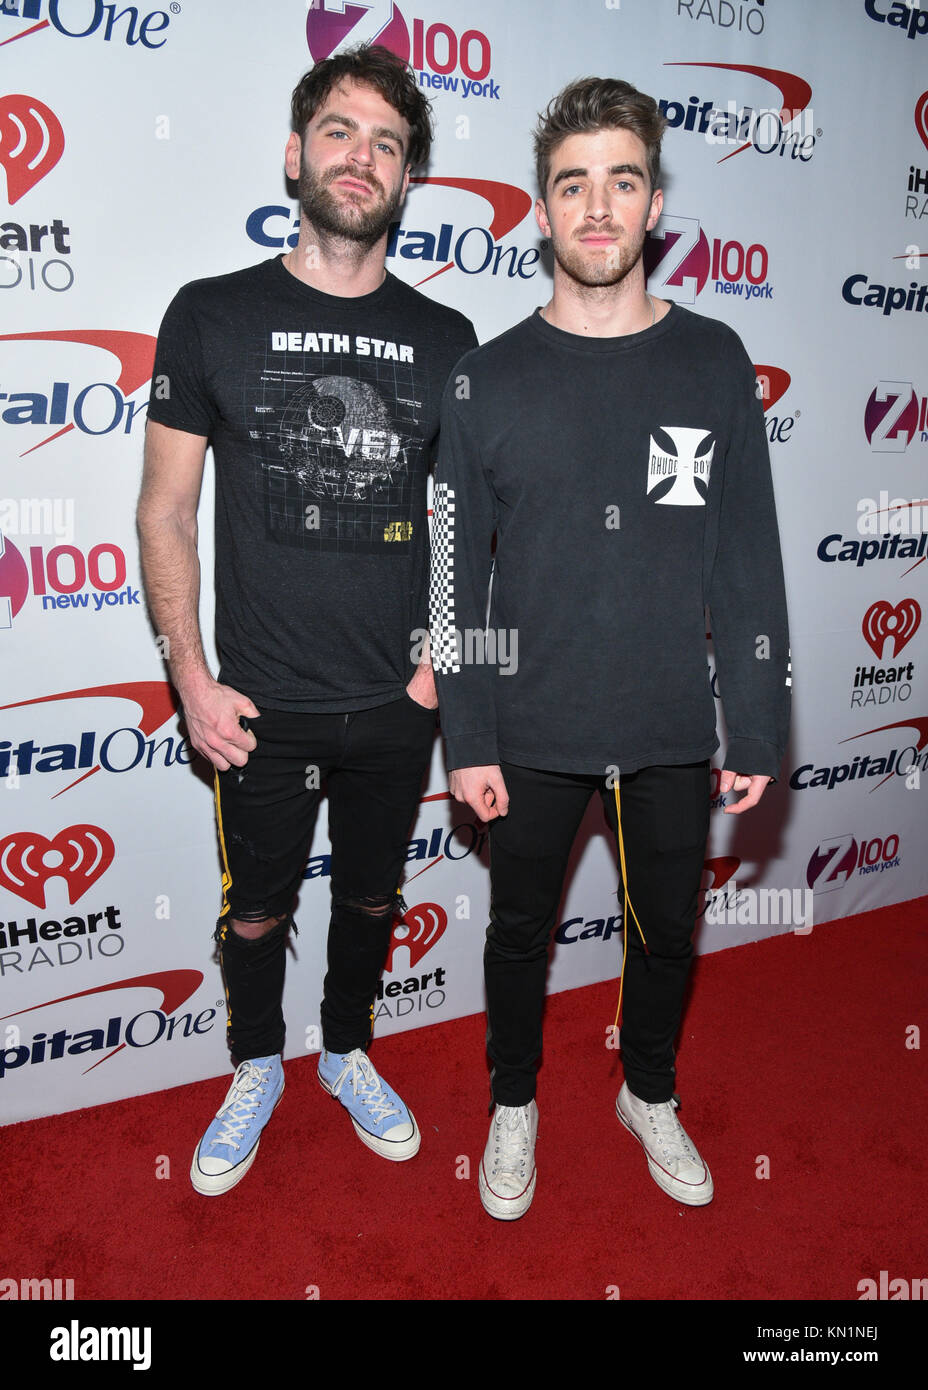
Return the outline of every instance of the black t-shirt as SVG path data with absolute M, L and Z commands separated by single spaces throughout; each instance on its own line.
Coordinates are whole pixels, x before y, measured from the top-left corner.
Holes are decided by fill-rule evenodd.
M 153 421 L 210 439 L 216 464 L 216 635 L 221 661 L 220 679 L 264 707 L 323 713 L 367 708 L 400 697 L 415 667 L 414 632 L 427 628 L 428 532 L 425 482 L 438 435 L 441 394 L 455 362 L 477 343 L 472 326 L 463 315 L 430 300 L 388 273 L 381 287 L 366 296 L 347 298 L 320 293 L 295 278 L 278 257 L 246 270 L 186 285 L 170 304 L 159 334 L 149 413 Z

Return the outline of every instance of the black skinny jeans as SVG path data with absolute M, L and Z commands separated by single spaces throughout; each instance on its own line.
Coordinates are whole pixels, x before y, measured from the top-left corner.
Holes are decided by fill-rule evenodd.
M 497 1104 L 522 1107 L 534 1097 L 542 1034 L 548 943 L 554 926 L 570 849 L 592 794 L 599 789 L 612 833 L 617 829 L 615 794 L 602 777 L 558 773 L 502 764 L 502 771 L 510 797 L 509 813 L 490 824 L 491 909 L 484 957 L 492 1095 Z M 621 777 L 619 786 L 629 895 L 648 944 L 647 956 L 630 912 L 620 1045 L 626 1081 L 634 1096 L 651 1103 L 667 1102 L 675 1092 L 674 1048 L 690 961 L 709 818 L 709 763 L 649 767 Z

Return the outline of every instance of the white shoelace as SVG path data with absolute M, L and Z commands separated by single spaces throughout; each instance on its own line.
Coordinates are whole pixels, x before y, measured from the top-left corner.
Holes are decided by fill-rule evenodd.
M 652 1133 L 656 1135 L 658 1143 L 669 1159 L 695 1161 L 696 1157 L 690 1145 L 685 1131 L 677 1118 L 674 1101 L 647 1105 L 647 1111 Z
M 236 1141 L 242 1138 L 245 1129 L 254 1117 L 261 1098 L 265 1092 L 265 1081 L 271 1067 L 260 1068 L 250 1063 L 244 1063 L 237 1073 L 234 1084 L 234 1093 L 217 1114 L 224 1117 L 224 1122 L 216 1137 L 211 1142 L 210 1147 L 217 1145 L 227 1145 L 237 1151 L 240 1146 Z
M 372 1065 L 366 1053 L 357 1049 L 348 1055 L 349 1061 L 337 1078 L 332 1087 L 332 1092 L 337 1098 L 346 1080 L 350 1078 L 353 1092 L 370 1111 L 372 1120 L 378 1124 L 391 1115 L 400 1116 L 400 1111 L 395 1104 L 386 1097 L 381 1080 Z
M 529 1107 L 507 1107 L 497 1106 L 494 1119 L 494 1170 L 495 1174 L 518 1171 L 524 1178 L 530 1146 Z

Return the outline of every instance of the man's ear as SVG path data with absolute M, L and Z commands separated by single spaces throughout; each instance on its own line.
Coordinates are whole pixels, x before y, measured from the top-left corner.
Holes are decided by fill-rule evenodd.
M 651 206 L 646 226 L 646 230 L 651 231 L 658 221 L 661 215 L 663 204 L 663 191 L 659 188 L 654 190 L 651 201 Z
M 540 197 L 535 201 L 534 209 L 536 220 L 544 237 L 551 237 L 551 227 L 548 218 L 546 206 L 543 199 Z
M 293 181 L 298 181 L 300 176 L 302 156 L 302 143 L 298 134 L 294 132 L 289 135 L 285 151 L 285 171 L 288 178 Z
M 411 169 L 412 166 L 408 165 L 405 168 L 403 178 L 398 204 L 401 208 L 405 202 L 407 192 L 410 179 Z

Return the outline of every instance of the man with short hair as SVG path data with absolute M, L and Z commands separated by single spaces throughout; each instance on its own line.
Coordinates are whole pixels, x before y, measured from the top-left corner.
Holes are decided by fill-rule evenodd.
M 453 366 L 477 342 L 469 320 L 408 288 L 384 269 L 389 225 L 406 194 L 411 168 L 427 159 L 431 141 L 430 109 L 408 67 L 382 47 L 362 47 L 319 63 L 292 93 L 293 131 L 286 146 L 286 175 L 299 184 L 299 244 L 288 253 L 243 271 L 189 284 L 175 297 L 160 329 L 149 416 L 139 521 L 147 592 L 156 629 L 169 639 L 169 663 L 193 745 L 214 764 L 217 815 L 224 868 L 222 911 L 216 931 L 229 1006 L 228 1040 L 237 1065 L 232 1087 L 193 1155 L 191 1183 L 204 1196 L 225 1193 L 246 1174 L 283 1086 L 285 947 L 322 789 L 327 778 L 333 897 L 318 1079 L 347 1108 L 361 1142 L 389 1160 L 411 1159 L 421 1143 L 416 1119 L 367 1058 L 377 987 L 388 949 L 406 845 L 434 738 L 436 697 L 430 665 L 413 661 L 410 635 L 426 621 L 428 571 L 427 472 L 437 439 L 441 393 Z M 213 444 L 216 467 L 216 626 L 221 665 L 218 682 L 207 669 L 198 626 L 197 502 L 207 444 Z
M 527 1211 L 535 1192 L 536 1072 L 541 1050 L 547 953 L 571 845 L 591 796 L 598 790 L 618 845 L 627 898 L 622 1049 L 625 1080 L 616 1104 L 618 1118 L 644 1145 L 651 1175 L 664 1191 L 685 1204 L 704 1205 L 713 1198 L 712 1176 L 676 1116 L 674 1052 L 690 958 L 709 816 L 709 757 L 718 746 L 705 646 L 705 604 L 709 606 L 730 740 L 719 787 L 747 794 L 725 810 L 736 815 L 757 804 L 786 750 L 789 693 L 786 607 L 768 451 L 753 369 L 739 339 L 727 326 L 648 295 L 641 251 L 662 210 L 658 160 L 664 121 L 654 101 L 619 80 L 588 78 L 571 84 L 550 104 L 536 131 L 539 227 L 554 249 L 554 293 L 544 308 L 458 364 L 469 390 L 445 392 L 433 518 L 432 647 L 452 794 L 490 824 L 491 903 L 485 965 L 493 1121 L 479 1176 L 480 1200 L 493 1217 L 512 1220 Z M 489 628 L 484 662 L 462 656 L 461 632 Z M 518 663 L 493 671 L 493 651 L 517 649 Z M 497 534 L 489 619 L 485 622 L 493 533 Z

